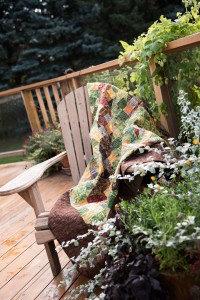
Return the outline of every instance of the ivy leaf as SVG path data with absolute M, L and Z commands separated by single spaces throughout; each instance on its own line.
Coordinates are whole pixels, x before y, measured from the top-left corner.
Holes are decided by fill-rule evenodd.
M 158 73 L 159 74 L 162 69 L 160 66 L 156 66 L 156 68 L 153 73 L 152 72 L 151 78 L 155 77 Z
M 120 42 L 123 48 L 126 50 L 126 48 L 130 47 L 130 46 L 127 42 L 123 41 L 120 40 Z

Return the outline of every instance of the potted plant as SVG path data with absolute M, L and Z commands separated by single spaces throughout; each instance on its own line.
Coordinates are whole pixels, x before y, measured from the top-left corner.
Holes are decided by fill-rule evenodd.
M 33 161 L 36 163 L 40 163 L 64 151 L 65 151 L 65 147 L 60 129 L 56 126 L 52 125 L 42 131 L 34 133 L 30 136 L 28 140 L 24 146 L 27 152 L 28 156 L 28 160 Z M 67 156 L 61 161 L 62 165 L 62 169 L 67 173 L 65 174 L 70 174 L 70 169 L 68 160 Z M 61 167 L 59 163 L 49 169 L 52 171 L 60 168 Z

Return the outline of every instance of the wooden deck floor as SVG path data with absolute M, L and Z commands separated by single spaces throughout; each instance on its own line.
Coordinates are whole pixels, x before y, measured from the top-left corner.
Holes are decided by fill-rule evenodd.
M 33 210 L 19 195 L 15 194 L 10 196 L 0 197 L 0 300 L 21 299 L 27 300 L 38 299 L 68 299 L 69 291 L 81 283 L 86 282 L 86 278 L 76 275 L 71 283 L 65 288 L 58 288 L 59 282 L 64 278 L 67 268 L 70 264 L 68 257 L 67 257 L 62 250 L 59 254 L 62 270 L 56 278 L 53 278 L 51 271 L 43 245 L 37 245 L 35 241 L 34 231 L 35 217 Z M 45 205 L 46 210 L 50 210 L 56 199 L 64 192 L 73 185 L 71 177 L 65 175 L 60 173 L 59 173 L 43 179 L 39 182 L 39 186 Z M 0 165 L 0 186 L 24 170 L 26 163 L 24 162 L 14 164 Z M 79 298 L 80 300 L 85 299 L 85 296 Z

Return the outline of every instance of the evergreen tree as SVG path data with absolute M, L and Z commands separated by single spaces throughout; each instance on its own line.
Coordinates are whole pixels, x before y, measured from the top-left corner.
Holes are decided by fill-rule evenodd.
M 136 37 L 148 28 L 150 24 L 162 14 L 166 12 L 173 12 L 176 4 L 180 4 L 181 0 L 167 1 L 152 0 L 61 0 L 57 1 L 53 0 L 0 0 L 0 40 L 1 44 L 0 49 L 0 90 L 5 89 L 46 79 L 62 75 L 65 69 L 70 68 L 76 70 L 103 62 L 117 57 L 121 48 L 118 40 L 123 40 L 130 42 Z

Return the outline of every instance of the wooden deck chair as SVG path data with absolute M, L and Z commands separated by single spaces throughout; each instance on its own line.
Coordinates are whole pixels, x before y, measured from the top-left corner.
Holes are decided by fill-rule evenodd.
M 52 271 L 53 275 L 55 276 L 60 272 L 61 268 L 57 253 L 55 252 L 54 236 L 48 227 L 48 218 L 49 212 L 45 211 L 44 205 L 38 188 L 37 181 L 40 180 L 45 171 L 51 166 L 64 158 L 67 154 L 70 162 L 70 166 L 73 180 L 75 185 L 77 184 L 92 154 L 89 136 L 89 130 L 92 123 L 92 117 L 90 112 L 87 91 L 85 87 L 81 87 L 67 95 L 58 105 L 58 111 L 61 127 L 66 148 L 66 151 L 46 161 L 36 165 L 27 170 L 0 188 L 0 196 L 10 195 L 16 193 L 17 193 L 33 208 L 36 216 L 35 234 L 37 244 L 44 244 Z
M 92 155 L 91 144 L 89 134 L 90 128 L 92 124 L 92 115 L 90 110 L 88 94 L 86 87 L 81 87 L 66 95 L 64 99 L 59 103 L 57 108 L 61 127 L 66 150 L 66 151 L 46 161 L 32 167 L 21 174 L 11 181 L 0 188 L 0 196 L 11 195 L 9 194 L 17 193 L 34 209 L 36 217 L 35 234 L 37 244 L 44 244 L 52 271 L 53 275 L 55 276 L 60 272 L 61 268 L 58 256 L 55 250 L 54 240 L 55 238 L 48 226 L 48 217 L 49 213 L 45 211 L 44 207 L 38 187 L 37 182 L 48 168 L 62 159 L 67 154 L 69 161 L 72 177 L 75 185 L 77 184 L 86 167 L 86 166 Z M 128 171 L 128 173 L 132 171 L 131 166 Z

